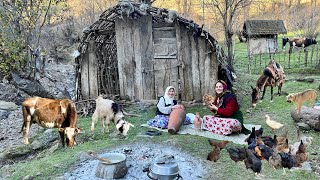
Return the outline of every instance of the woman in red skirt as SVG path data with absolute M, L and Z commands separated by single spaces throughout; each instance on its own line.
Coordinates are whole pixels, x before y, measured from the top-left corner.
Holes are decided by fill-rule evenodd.
M 228 135 L 232 133 L 241 133 L 248 134 L 251 132 L 243 126 L 243 115 L 239 108 L 239 105 L 235 96 L 228 89 L 227 85 L 224 81 L 220 80 L 215 84 L 215 91 L 216 95 L 213 104 L 209 104 L 208 107 L 215 115 L 205 115 L 202 119 L 199 114 L 200 113 L 196 113 L 195 121 L 194 124 L 199 126 L 195 128 L 200 128 L 204 130 L 211 131 L 214 133 L 222 135 Z

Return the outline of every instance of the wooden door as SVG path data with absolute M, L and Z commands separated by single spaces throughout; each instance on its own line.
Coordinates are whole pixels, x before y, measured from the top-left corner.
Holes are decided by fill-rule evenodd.
M 156 98 L 163 96 L 165 91 L 166 87 L 170 85 L 176 87 L 176 99 L 178 99 L 179 89 L 179 78 L 178 74 L 179 70 L 179 62 L 177 58 L 177 45 L 175 24 L 173 23 L 170 24 L 166 23 L 154 23 L 153 26 L 153 38 L 154 64 L 153 64 L 155 84 L 155 92 Z

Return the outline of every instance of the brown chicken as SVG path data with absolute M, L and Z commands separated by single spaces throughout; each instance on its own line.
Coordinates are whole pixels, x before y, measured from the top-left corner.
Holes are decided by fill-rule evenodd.
M 276 145 L 276 149 L 280 154 L 280 152 L 289 153 L 289 148 L 288 139 L 285 139 L 285 142 L 281 144 L 278 143 L 277 147 Z
M 278 146 L 279 145 L 285 143 L 285 141 L 288 137 L 288 131 L 286 131 L 286 133 L 282 135 L 276 137 L 277 141 Z
M 220 142 L 212 140 L 213 139 L 208 139 L 208 140 L 210 144 L 213 148 L 213 150 L 208 154 L 207 159 L 208 160 L 216 162 L 220 157 L 220 153 L 221 149 L 222 149 L 230 142 L 228 141 L 220 141 Z
M 303 142 L 302 140 L 301 140 L 298 150 L 295 156 L 296 158 L 296 160 L 299 165 L 299 166 L 308 159 L 308 155 L 306 151 L 306 147 Z
M 220 157 L 220 151 L 221 151 L 219 147 L 216 146 L 212 149 L 214 150 L 210 152 L 207 157 L 207 160 L 216 162 Z
M 208 140 L 210 144 L 210 145 L 214 147 L 215 146 L 221 148 L 219 149 L 223 149 L 230 141 L 224 141 L 226 140 L 222 141 L 215 141 L 211 139 L 208 139 Z

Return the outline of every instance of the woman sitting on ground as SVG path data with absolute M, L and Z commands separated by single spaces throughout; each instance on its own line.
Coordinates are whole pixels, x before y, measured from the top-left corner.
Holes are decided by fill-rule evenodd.
M 173 109 L 180 108 L 184 109 L 184 106 L 182 105 L 177 104 L 177 102 L 174 98 L 175 92 L 175 90 L 173 86 L 168 86 L 165 91 L 165 92 L 164 96 L 160 97 L 160 98 L 157 104 L 156 116 L 152 119 L 148 121 L 148 125 L 164 129 L 166 129 L 168 128 L 169 116 Z M 190 124 L 190 118 L 188 117 L 187 116 L 183 124 Z
M 209 104 L 208 107 L 215 115 L 207 115 L 201 118 L 198 112 L 194 120 L 195 127 L 199 129 L 199 128 L 204 130 L 211 131 L 214 133 L 222 135 L 228 135 L 234 133 L 241 133 L 248 134 L 251 132 L 243 126 L 243 115 L 239 108 L 240 108 L 236 98 L 234 94 L 232 94 L 230 90 L 229 91 L 227 85 L 224 81 L 220 80 L 215 84 L 215 90 L 216 96 L 213 104 Z

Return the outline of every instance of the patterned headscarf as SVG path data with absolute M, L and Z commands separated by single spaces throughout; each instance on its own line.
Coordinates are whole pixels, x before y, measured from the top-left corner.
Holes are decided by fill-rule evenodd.
M 173 104 L 174 97 L 172 97 L 172 98 L 168 96 L 168 94 L 170 90 L 171 89 L 175 90 L 176 89 L 172 86 L 168 86 L 165 91 L 164 95 L 165 103 L 168 104 L 174 105 Z
M 219 84 L 220 82 L 223 86 L 223 92 L 222 93 L 218 95 L 217 93 L 216 96 L 220 97 L 224 95 L 226 92 L 230 92 L 230 89 L 229 91 L 228 86 L 226 82 L 222 80 L 218 80 L 216 84 L 215 85 L 214 89 L 216 86 L 218 82 Z

